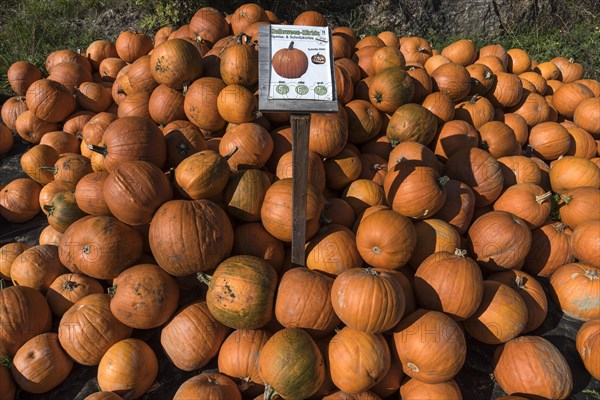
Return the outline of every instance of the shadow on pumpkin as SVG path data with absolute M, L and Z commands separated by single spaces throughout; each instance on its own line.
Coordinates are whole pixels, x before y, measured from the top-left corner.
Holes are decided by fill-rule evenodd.
M 572 393 L 573 395 L 578 393 L 585 389 L 591 382 L 592 378 L 588 371 L 585 368 L 578 353 L 575 340 L 571 339 L 570 337 L 554 335 L 548 335 L 543 337 L 553 345 L 554 345 L 563 356 L 567 362 L 571 371 L 573 382 L 573 386 Z

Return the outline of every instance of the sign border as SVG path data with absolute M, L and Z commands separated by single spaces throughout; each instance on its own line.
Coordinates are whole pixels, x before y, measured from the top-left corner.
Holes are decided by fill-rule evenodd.
M 271 71 L 271 24 L 261 24 L 259 27 L 259 110 L 262 112 L 276 112 L 305 113 L 311 112 L 322 113 L 338 113 L 338 103 L 335 78 L 335 62 L 330 62 L 332 80 L 333 100 L 284 99 L 268 99 Z M 334 60 L 333 54 L 331 28 L 329 30 L 329 54 L 330 60 Z

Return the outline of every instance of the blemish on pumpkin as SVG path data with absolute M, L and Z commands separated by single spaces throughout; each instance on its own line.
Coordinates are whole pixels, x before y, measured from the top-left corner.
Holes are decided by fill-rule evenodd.
M 600 309 L 600 297 L 590 298 L 592 297 L 585 297 L 587 298 L 572 301 L 572 304 L 576 306 L 579 310 L 584 311 L 591 311 L 596 309 Z

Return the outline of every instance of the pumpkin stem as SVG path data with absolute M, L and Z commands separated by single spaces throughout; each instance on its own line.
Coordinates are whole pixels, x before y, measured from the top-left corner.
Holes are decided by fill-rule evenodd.
M 418 373 L 420 370 L 416 365 L 410 362 L 407 363 L 407 368 L 412 371 Z
M 294 49 L 294 41 L 291 41 L 288 47 L 288 50 L 290 50 Z
M 572 200 L 572 196 L 568 195 L 567 196 L 563 195 L 559 195 L 561 201 L 562 200 L 567 206 Z
M 386 167 L 385 166 L 378 163 L 376 163 L 372 165 L 368 168 L 372 171 L 378 171 L 385 170 Z
M 230 159 L 238 150 L 238 146 L 235 146 L 233 150 L 228 154 L 224 156 L 224 157 L 226 161 Z
M 388 140 L 390 144 L 393 148 L 397 146 L 400 142 L 400 140 L 391 138 L 390 139 L 388 135 Z
M 479 146 L 479 148 L 480 148 L 487 151 L 489 150 L 489 145 L 486 141 L 482 141 Z
M 81 285 L 76 282 L 72 281 L 65 281 L 63 284 L 63 289 L 68 291 L 72 291 Z
M 383 93 L 377 92 L 376 92 L 373 97 L 373 98 L 376 102 L 377 103 L 381 103 L 383 101 L 382 94 Z
M 111 287 L 108 288 L 107 291 L 108 294 L 111 299 L 115 296 L 117 290 L 117 286 L 116 284 Z
M 379 272 L 370 267 L 368 267 L 364 270 L 369 274 L 375 276 L 379 276 L 380 274 Z
M 547 192 L 539 196 L 536 196 L 536 201 L 538 204 L 542 204 L 542 203 L 552 197 L 552 192 L 550 191 Z
M 265 387 L 264 396 L 264 400 L 271 400 L 274 396 L 278 394 L 269 384 L 266 384 Z
M 250 377 L 240 378 L 240 382 L 238 385 L 238 389 L 242 392 L 244 392 L 250 388 Z
M 515 284 L 517 288 L 521 289 L 525 289 L 525 278 L 521 275 L 516 275 L 515 280 Z
M 558 232 L 562 232 L 564 231 L 566 227 L 564 223 L 560 222 L 553 224 L 554 229 Z
M 600 275 L 597 270 L 587 269 L 584 275 L 591 280 L 600 279 Z
M 185 96 L 189 88 L 190 81 L 186 81 L 183 86 L 182 93 Z
M 212 276 L 202 272 L 198 272 L 196 278 L 201 282 L 207 285 L 208 286 L 210 285 L 212 278 Z
M 478 96 L 476 93 L 475 95 L 474 95 L 469 99 L 469 103 L 472 105 L 476 103 Z
M 47 172 L 51 172 L 54 176 L 58 171 L 58 167 L 52 166 L 42 166 L 37 168 L 39 169 L 39 170 Z
M 380 247 L 376 246 L 372 248 L 372 251 L 377 255 L 381 255 L 382 253 L 382 249 Z
M 3 290 L 6 286 L 5 280 L 2 278 L 0 278 L 0 290 Z
M 492 78 L 494 76 L 493 72 L 486 70 L 484 74 L 484 79 L 488 80 Z
M 0 365 L 4 366 L 5 368 L 10 369 L 12 365 L 12 360 L 7 356 L 3 357 L 0 357 Z
M 440 187 L 442 187 L 446 185 L 450 179 L 448 176 L 444 175 L 438 179 L 438 183 Z
M 461 257 L 465 257 L 467 253 L 467 250 L 456 248 L 455 249 L 454 254 L 457 256 Z
M 101 154 L 105 157 L 106 157 L 108 153 L 107 150 L 106 145 L 102 146 L 92 145 L 94 144 L 88 144 L 88 149 L 94 152 Z
M 48 214 L 50 217 L 53 213 L 55 208 L 53 205 L 45 204 L 43 207 L 43 208 Z

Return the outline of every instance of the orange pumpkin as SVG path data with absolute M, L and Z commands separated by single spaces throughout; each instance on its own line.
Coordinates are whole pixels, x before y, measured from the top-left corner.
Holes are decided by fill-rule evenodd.
M 585 158 L 569 156 L 565 156 L 553 163 L 550 172 L 550 183 L 554 192 L 565 195 L 574 190 L 580 187 L 588 187 L 600 189 L 600 168 L 592 162 Z
M 582 263 L 572 263 L 563 265 L 553 273 L 550 280 L 551 288 L 550 293 L 553 299 L 561 308 L 564 314 L 574 319 L 586 321 L 597 316 L 600 308 L 599 304 L 600 292 L 600 268 Z
M 61 318 L 67 310 L 75 303 L 87 295 L 95 293 L 103 293 L 104 289 L 98 281 L 94 279 L 81 274 L 64 274 L 59 276 L 53 281 L 48 290 L 46 297 L 49 305 L 53 313 Z
M 600 268 L 600 250 L 597 245 L 597 244 L 600 239 L 600 220 L 589 220 L 579 224 L 577 226 L 573 231 L 570 239 L 572 252 L 574 257 L 581 262 Z
M 316 236 L 309 241 L 306 246 L 306 264 L 308 268 L 318 271 L 333 275 L 338 275 L 344 271 L 353 268 L 358 268 L 362 266 L 363 262 L 356 246 L 356 241 L 354 233 L 347 228 L 339 225 L 329 224 L 320 229 Z
M 471 78 L 465 67 L 459 64 L 453 63 L 448 63 L 440 66 L 431 73 L 431 77 L 434 82 L 434 86 L 438 91 L 447 95 L 455 102 L 461 101 L 463 99 L 468 95 L 471 89 Z
M 550 215 L 552 205 L 551 201 L 552 195 L 552 191 L 544 192 L 544 189 L 537 185 L 530 183 L 521 183 L 508 187 L 506 191 L 498 198 L 494 204 L 494 210 L 508 212 L 522 219 L 533 229 L 537 228 L 542 226 Z
M 600 363 L 597 357 L 594 356 L 598 350 L 597 350 L 600 346 L 600 319 L 596 318 L 586 322 L 580 327 L 576 337 L 576 346 L 579 354 L 587 370 L 595 379 L 599 379 L 600 375 Z
M 54 280 L 60 275 L 67 272 L 64 266 L 62 265 L 58 256 L 58 247 L 54 245 L 37 245 L 26 250 L 16 257 L 11 266 L 10 274 L 13 284 L 20 286 L 25 286 L 34 288 L 45 294 Z
M 574 229 L 580 224 L 590 219 L 600 219 L 600 190 L 592 187 L 576 187 L 569 192 L 568 195 L 561 196 L 562 202 L 564 203 L 559 210 L 562 222 L 569 227 Z
M 450 400 L 462 400 L 461 390 L 455 380 L 450 380 L 446 382 L 434 384 L 430 384 L 422 382 L 416 379 L 410 379 L 410 380 L 403 382 L 400 388 L 400 393 L 403 400 L 420 400 L 429 397 Z
M 201 374 L 194 376 L 183 383 L 174 395 L 173 400 L 201 400 L 205 399 L 218 400 L 242 400 L 240 391 L 234 381 L 225 375 L 218 373 L 211 373 L 206 371 Z

